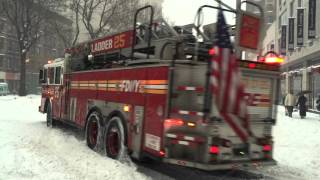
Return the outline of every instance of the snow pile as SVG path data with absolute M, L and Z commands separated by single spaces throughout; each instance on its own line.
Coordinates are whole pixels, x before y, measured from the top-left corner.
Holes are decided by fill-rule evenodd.
M 60 128 L 52 129 L 46 127 L 45 115 L 38 113 L 38 106 L 40 102 L 40 96 L 34 96 L 20 97 L 14 96 L 5 96 L 0 98 L 0 179 L 79 179 L 108 179 L 117 180 L 129 179 L 131 180 L 150 179 L 137 171 L 137 167 L 133 165 L 127 165 L 100 155 L 87 148 L 84 141 L 76 139 L 76 134 L 69 130 L 65 130 Z
M 274 158 L 278 161 L 278 165 L 274 167 L 267 169 L 266 174 L 272 176 L 277 178 L 275 179 L 298 179 L 300 180 L 305 179 L 311 180 L 320 179 L 320 114 L 307 113 L 306 119 L 300 119 L 298 111 L 293 113 L 293 118 L 284 115 L 284 107 L 279 106 L 278 110 L 277 123 L 275 127 L 273 132 L 275 144 L 274 151 Z

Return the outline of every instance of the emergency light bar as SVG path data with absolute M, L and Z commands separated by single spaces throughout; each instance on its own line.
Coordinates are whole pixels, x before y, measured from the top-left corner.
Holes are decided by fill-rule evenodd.
M 270 64 L 262 62 L 250 61 L 244 60 L 240 60 L 238 61 L 240 66 L 240 67 L 244 68 L 255 69 L 263 70 L 274 71 L 279 71 L 280 66 L 276 64 Z
M 282 64 L 284 62 L 284 58 L 283 58 L 275 52 L 273 51 L 268 51 L 266 54 L 258 59 L 259 62 L 262 62 L 270 64 Z

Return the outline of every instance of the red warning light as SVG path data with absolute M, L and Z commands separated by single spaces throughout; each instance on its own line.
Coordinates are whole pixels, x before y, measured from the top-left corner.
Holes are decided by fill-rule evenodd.
M 215 49 L 213 48 L 212 47 L 209 51 L 209 55 L 211 55 L 211 56 L 215 55 Z
M 251 70 L 252 69 L 256 68 L 256 64 L 254 63 L 249 63 L 248 66 Z
M 218 154 L 219 152 L 219 147 L 217 146 L 211 146 L 210 149 L 210 153 L 214 154 Z

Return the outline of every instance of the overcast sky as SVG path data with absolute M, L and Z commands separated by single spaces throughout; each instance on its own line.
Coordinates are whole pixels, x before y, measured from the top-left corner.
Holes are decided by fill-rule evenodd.
M 176 25 L 183 25 L 193 23 L 196 15 L 196 13 L 199 7 L 203 5 L 210 5 L 215 6 L 217 5 L 214 0 L 164 0 L 163 7 L 163 14 L 165 18 L 169 19 L 169 21 L 174 23 Z M 207 24 L 215 22 L 217 18 L 216 14 L 217 10 L 211 9 L 204 9 L 204 24 Z M 235 8 L 236 4 L 236 0 L 223 0 L 223 2 L 234 8 Z M 227 18 L 228 23 L 232 23 L 232 14 L 230 13 L 224 13 Z

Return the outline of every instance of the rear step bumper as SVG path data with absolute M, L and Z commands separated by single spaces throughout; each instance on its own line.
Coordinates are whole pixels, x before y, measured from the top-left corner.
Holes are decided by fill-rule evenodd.
M 206 164 L 194 162 L 186 161 L 177 159 L 165 158 L 164 157 L 163 162 L 164 162 L 177 165 L 194 168 L 200 169 L 208 171 L 215 170 L 222 170 L 241 169 L 256 169 L 260 167 L 266 166 L 270 166 L 275 165 L 277 164 L 275 160 L 271 159 L 273 160 L 250 161 L 236 162 L 229 163 L 213 164 Z

